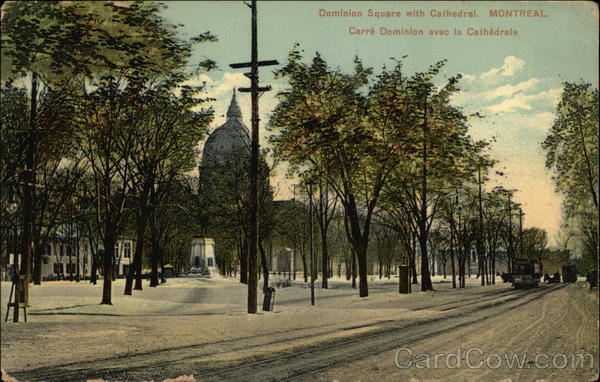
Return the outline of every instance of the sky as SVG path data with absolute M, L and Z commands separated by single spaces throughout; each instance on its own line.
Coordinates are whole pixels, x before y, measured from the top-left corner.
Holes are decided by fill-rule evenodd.
M 563 81 L 586 81 L 598 86 L 598 8 L 593 2 L 510 2 L 464 1 L 450 2 L 336 1 L 322 2 L 300 1 L 258 1 L 258 30 L 259 60 L 275 59 L 284 64 L 293 44 L 298 43 L 308 61 L 318 51 L 329 65 L 350 73 L 355 55 L 376 72 L 395 63 L 391 58 L 402 59 L 406 75 L 422 70 L 443 59 L 448 61 L 439 77 L 439 83 L 458 73 L 462 74 L 461 91 L 452 101 L 467 113 L 480 112 L 485 118 L 471 120 L 470 134 L 476 139 L 494 140 L 491 153 L 499 162 L 496 169 L 504 172 L 505 176 L 491 178 L 488 188 L 501 184 L 507 188 L 518 189 L 514 199 L 523 206 L 525 227 L 536 226 L 547 230 L 551 245 L 559 244 L 561 196 L 555 193 L 551 172 L 544 167 L 545 153 L 540 146 L 554 120 L 554 110 L 561 96 Z M 222 124 L 234 87 L 249 87 L 249 81 L 240 69 L 230 69 L 229 63 L 250 61 L 250 9 L 241 1 L 171 1 L 162 14 L 173 24 L 183 24 L 179 29 L 181 37 L 187 39 L 207 31 L 217 36 L 218 42 L 196 46 L 190 63 L 192 66 L 207 58 L 217 61 L 218 70 L 196 75 L 191 82 L 207 82 L 207 95 L 216 99 L 212 104 L 215 110 L 214 128 Z M 273 85 L 273 90 L 260 97 L 261 145 L 268 135 L 264 128 L 270 112 L 276 105 L 276 92 L 285 88 L 285 81 L 273 79 L 273 67 L 265 67 L 260 70 L 261 85 Z M 285 179 L 285 168 L 280 168 L 273 182 L 277 189 L 277 199 L 291 198 L 293 180 Z M 250 126 L 250 94 L 237 94 L 246 125 Z M 381 28 L 423 30 L 423 35 L 382 35 Z M 470 36 L 482 28 L 508 30 L 509 36 Z M 422 10 L 424 17 L 409 17 L 407 11 Z M 490 17 L 494 10 L 507 14 L 513 17 Z M 358 30 L 372 30 L 375 34 L 354 34 Z M 345 12 L 356 16 L 334 16 Z

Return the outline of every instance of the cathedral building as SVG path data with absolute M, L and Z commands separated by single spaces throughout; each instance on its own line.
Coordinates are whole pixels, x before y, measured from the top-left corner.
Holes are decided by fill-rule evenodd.
M 242 123 L 242 114 L 234 90 L 226 116 L 226 122 L 212 131 L 205 144 L 199 168 L 199 189 L 202 200 L 201 222 L 203 240 L 208 240 L 212 243 L 214 252 L 224 273 L 228 273 L 239 264 L 238 260 L 244 263 L 247 252 L 247 240 L 242 228 L 248 226 L 248 215 L 249 166 L 251 151 L 251 140 L 248 128 Z M 267 248 L 268 268 L 272 271 L 289 271 L 296 268 L 290 259 L 293 258 L 289 248 L 280 247 L 274 237 L 274 230 L 270 229 L 269 238 L 263 245 Z M 280 202 L 273 203 L 273 193 L 269 183 L 268 164 L 263 159 L 259 163 L 259 197 L 266 208 L 261 212 L 268 216 L 280 215 L 274 211 L 284 204 Z M 197 264 L 200 258 L 201 268 L 208 267 L 208 261 L 204 265 L 202 256 L 192 255 L 191 264 Z M 195 243 L 197 254 L 205 249 L 197 237 Z M 245 266 L 240 266 L 240 270 L 244 272 Z M 276 224 L 273 220 L 268 225 Z
M 250 138 L 248 128 L 242 123 L 242 114 L 236 98 L 235 89 L 227 112 L 227 119 L 225 123 L 214 130 L 209 136 L 205 144 L 199 170 L 201 188 L 209 186 L 218 182 L 218 178 L 223 176 L 224 171 L 231 172 L 233 166 L 236 172 L 238 167 L 242 170 L 243 165 L 249 162 L 250 154 Z

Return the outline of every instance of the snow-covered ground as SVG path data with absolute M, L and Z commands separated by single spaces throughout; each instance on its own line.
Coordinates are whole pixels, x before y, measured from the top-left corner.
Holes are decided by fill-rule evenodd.
M 332 279 L 328 290 L 320 289 L 320 279 L 316 283 L 316 306 L 310 307 L 310 291 L 307 284 L 298 279 L 289 287 L 276 289 L 275 311 L 251 315 L 246 314 L 246 287 L 236 280 L 222 277 L 210 279 L 190 278 L 172 279 L 156 288 L 149 288 L 145 282 L 143 291 L 134 291 L 133 296 L 123 296 L 124 281 L 113 282 L 113 305 L 99 305 L 102 291 L 101 281 L 96 286 L 83 282 L 49 282 L 31 288 L 31 306 L 28 310 L 28 323 L 2 323 L 2 369 L 11 375 L 44 380 L 83 380 L 105 376 L 109 380 L 146 380 L 195 374 L 199 380 L 210 379 L 198 377 L 206 371 L 303 349 L 311 349 L 322 344 L 338 344 L 349 339 L 365 336 L 365 341 L 371 341 L 370 335 L 389 326 L 433 321 L 446 322 L 461 309 L 476 310 L 480 303 L 487 309 L 499 309 L 494 305 L 527 304 L 519 316 L 512 315 L 480 320 L 486 325 L 478 331 L 488 350 L 500 345 L 511 348 L 502 340 L 534 328 L 530 323 L 538 322 L 534 336 L 546 338 L 555 334 L 556 328 L 542 326 L 541 321 L 559 322 L 565 338 L 561 341 L 546 341 L 540 350 L 555 352 L 572 343 L 594 354 L 596 371 L 598 366 L 598 299 L 596 294 L 588 292 L 582 282 L 553 291 L 547 286 L 539 287 L 540 299 L 530 302 L 518 302 L 528 297 L 527 292 L 514 292 L 498 279 L 496 285 L 481 287 L 479 279 L 469 278 L 465 289 L 451 289 L 450 277 L 435 276 L 434 281 L 435 292 L 421 292 L 415 289 L 411 295 L 398 295 L 397 279 L 370 278 L 369 298 L 361 298 L 345 279 Z M 394 358 L 387 353 L 371 352 L 347 365 L 326 368 L 319 372 L 311 371 L 306 380 L 379 380 L 383 379 L 400 380 L 404 377 L 449 380 L 466 380 L 477 375 L 461 369 L 459 379 L 453 379 L 455 370 L 446 370 L 442 373 L 412 369 L 412 374 L 397 374 L 405 371 L 393 367 Z M 459 346 L 482 345 L 470 337 L 455 337 L 475 324 L 448 331 L 426 340 L 424 349 L 436 349 L 433 345 L 443 337 L 442 348 L 450 350 Z M 4 318 L 10 283 L 2 283 L 0 287 L 3 303 L 0 312 Z M 274 367 L 273 375 L 266 374 L 257 379 L 282 379 Z M 593 368 L 574 374 L 579 378 L 594 374 Z M 158 370 L 151 370 L 154 360 L 167 363 Z M 249 374 L 244 377 L 230 377 L 229 380 L 256 380 Z M 565 301 L 573 305 L 569 310 L 555 307 Z M 501 380 L 501 375 L 487 372 L 489 380 Z M 271 285 L 277 285 L 280 277 L 271 275 Z M 263 300 L 259 293 L 259 306 Z

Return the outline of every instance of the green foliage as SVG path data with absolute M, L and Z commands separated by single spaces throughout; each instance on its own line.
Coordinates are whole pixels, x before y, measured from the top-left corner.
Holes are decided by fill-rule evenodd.
M 206 101 L 195 96 L 203 87 L 179 86 L 190 74 L 185 72 L 192 46 L 217 40 L 208 31 L 186 42 L 176 36 L 177 27 L 168 23 L 160 14 L 163 4 L 148 1 L 130 2 L 95 1 L 29 1 L 4 4 L 1 30 L 2 48 L 2 102 L 11 101 L 11 107 L 2 109 L 2 144 L 10 150 L 11 162 L 2 161 L 2 183 L 13 178 L 24 149 L 24 143 L 34 148 L 39 180 L 46 184 L 43 192 L 36 190 L 38 203 L 64 209 L 75 187 L 84 196 L 90 210 L 85 213 L 94 216 L 89 235 L 103 238 L 107 254 L 115 246 L 110 244 L 126 225 L 132 212 L 138 207 L 133 203 L 142 184 L 151 185 L 154 193 L 168 190 L 174 176 L 193 169 L 197 152 L 196 148 L 212 118 L 212 110 L 206 107 Z M 40 206 L 35 217 L 38 225 L 46 224 L 51 214 L 43 213 Z M 198 64 L 197 70 L 208 70 L 216 64 L 208 59 Z M 15 88 L 33 88 L 36 77 L 39 81 L 38 92 Z M 69 179 L 69 187 L 57 188 L 62 178 Z M 110 301 L 110 290 L 106 285 L 103 302 Z M 38 106 L 30 110 L 31 99 L 35 95 Z
M 317 53 L 310 66 L 300 62 L 301 56 L 296 48 L 290 55 L 289 63 L 275 74 L 280 78 L 284 77 L 288 79 L 290 87 L 289 91 L 279 95 L 281 101 L 274 111 L 271 120 L 271 128 L 278 133 L 271 140 L 278 156 L 285 158 L 294 166 L 304 166 L 309 162 L 322 164 L 332 171 L 340 172 L 342 167 L 357 167 L 364 156 L 367 143 L 370 138 L 367 132 L 368 126 L 357 118 L 358 112 L 364 105 L 357 93 L 360 87 L 366 83 L 366 76 L 371 72 L 363 68 L 357 60 L 354 75 L 345 75 L 336 70 L 331 70 L 323 59 Z
M 546 248 L 548 241 L 548 237 L 547 232 L 543 229 L 535 227 L 531 227 L 523 230 L 523 256 L 527 258 L 531 258 L 541 260 Z
M 579 239 L 581 251 L 584 257 L 584 262 L 591 263 L 597 262 L 598 252 L 598 146 L 598 112 L 599 92 L 589 84 L 583 83 L 571 83 L 565 82 L 562 96 L 556 111 L 556 118 L 552 127 L 542 146 L 547 153 L 546 160 L 546 166 L 554 171 L 557 190 L 564 195 L 563 208 L 567 222 L 574 228 Z
M 280 94 L 280 102 L 273 114 L 270 128 L 277 133 L 271 139 L 277 154 L 290 162 L 296 171 L 308 170 L 324 178 L 339 196 L 350 225 L 349 239 L 358 255 L 359 267 L 365 267 L 371 217 L 381 196 L 386 200 L 382 207 L 403 205 L 399 215 L 409 223 L 411 232 L 419 231 L 424 243 L 436 208 L 430 208 L 440 192 L 449 187 L 456 187 L 473 178 L 474 171 L 491 166 L 494 162 L 483 154 L 486 144 L 482 142 L 473 142 L 467 134 L 467 117 L 450 103 L 450 97 L 459 90 L 458 83 L 460 76 L 450 78 L 440 89 L 433 82 L 443 66 L 445 61 L 438 62 L 427 70 L 408 77 L 403 74 L 400 61 L 391 69 L 385 68 L 375 79 L 371 78 L 372 70 L 363 67 L 359 59 L 355 59 L 355 71 L 351 74 L 345 74 L 336 69 L 329 68 L 318 53 L 309 64 L 302 63 L 300 51 L 296 45 L 290 54 L 287 65 L 276 74 L 289 80 L 289 88 Z
M 583 208 L 587 208 L 589 203 L 593 203 L 598 211 L 598 110 L 599 96 L 598 89 L 592 89 L 590 84 L 584 84 L 564 83 L 564 90 L 560 101 L 557 107 L 556 118 L 552 127 L 542 146 L 547 151 L 546 162 L 547 167 L 554 170 L 557 190 L 565 195 L 565 208 L 568 216 Z

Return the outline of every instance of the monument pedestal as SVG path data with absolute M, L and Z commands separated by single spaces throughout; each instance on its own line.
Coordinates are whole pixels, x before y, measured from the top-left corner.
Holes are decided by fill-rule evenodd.
M 211 238 L 194 237 L 191 243 L 191 247 L 190 270 L 189 274 L 201 276 L 211 277 L 219 274 L 216 263 L 214 247 L 215 245 L 214 240 Z

